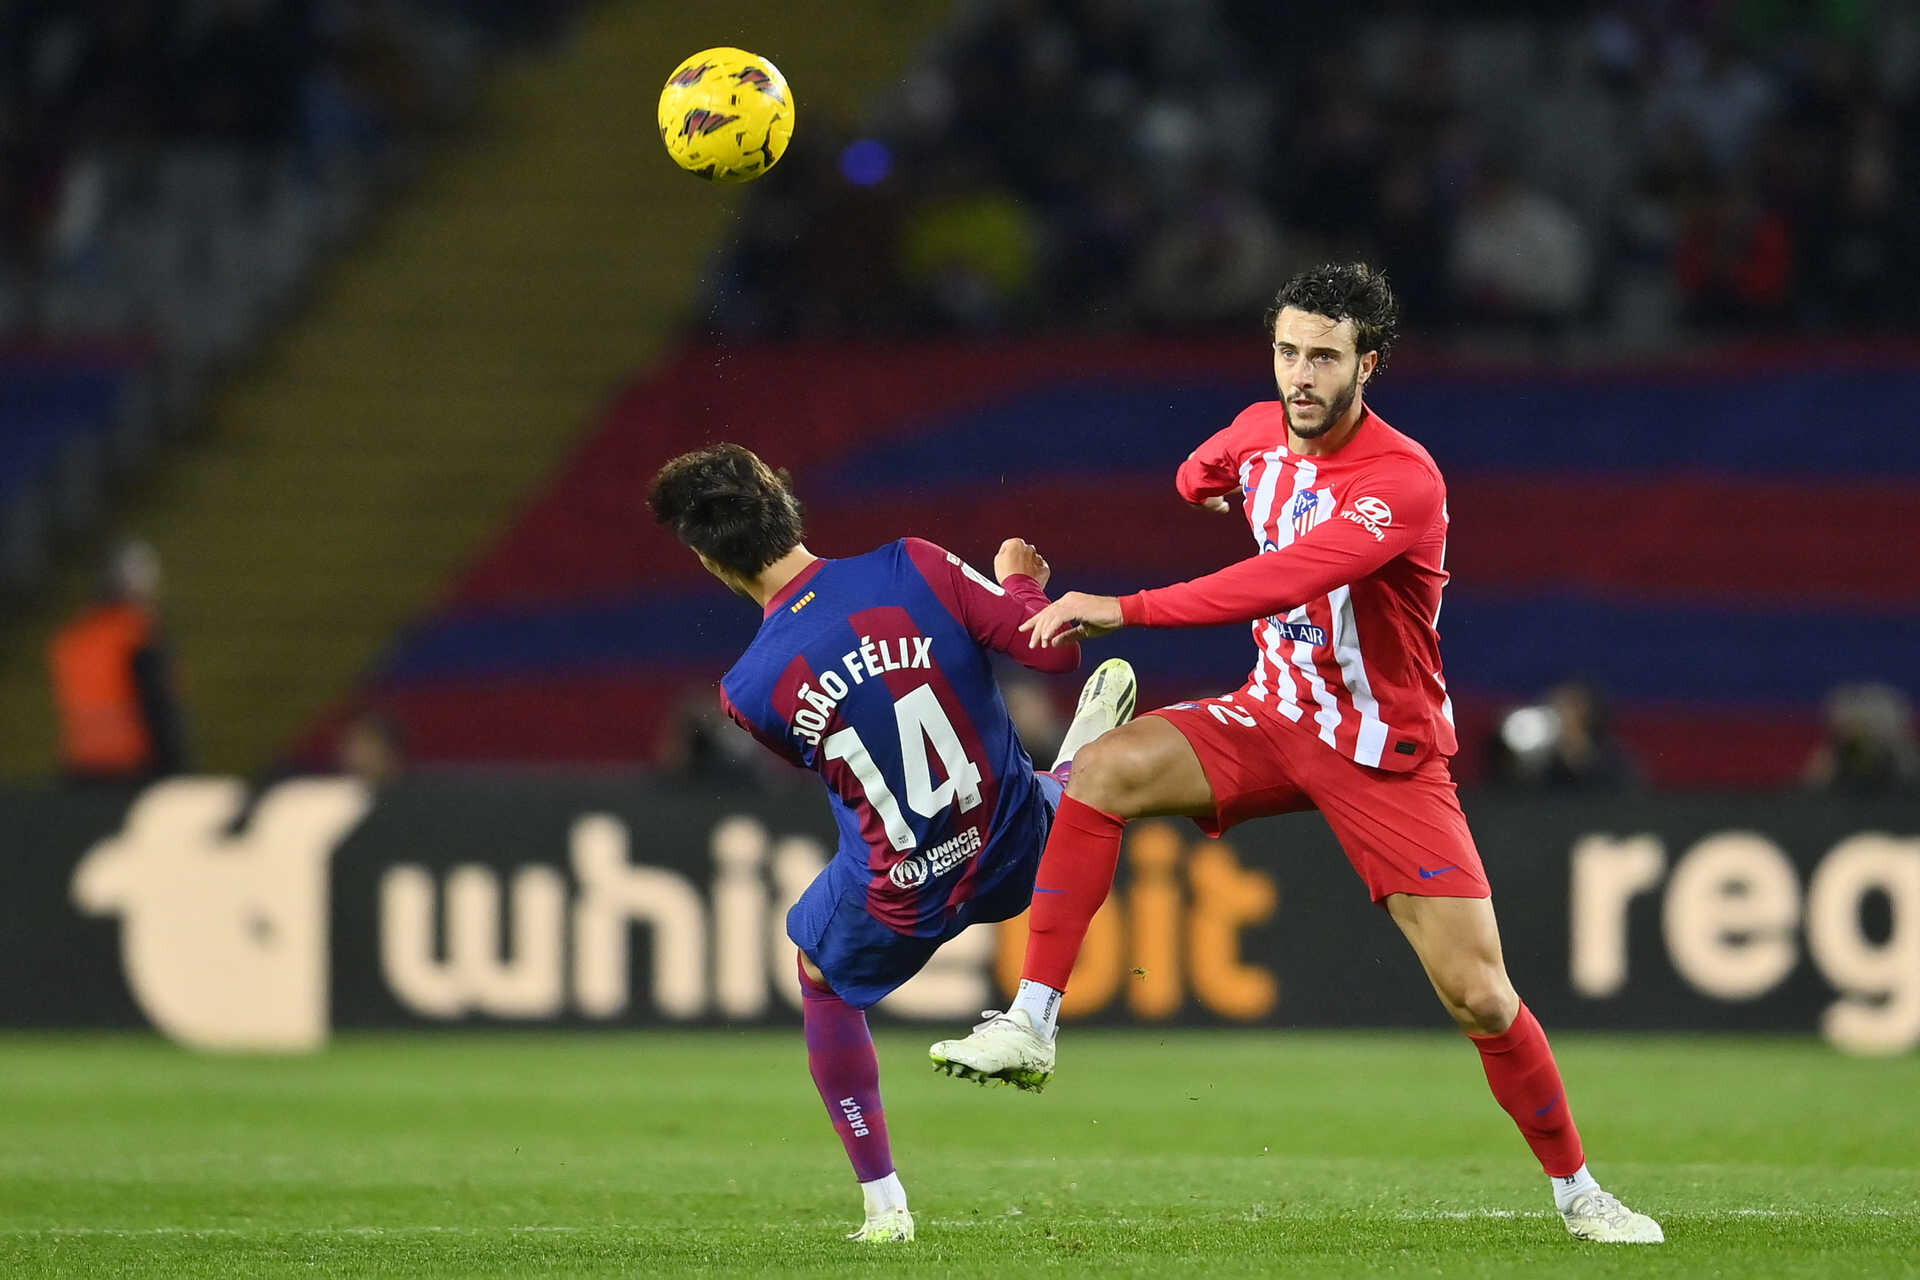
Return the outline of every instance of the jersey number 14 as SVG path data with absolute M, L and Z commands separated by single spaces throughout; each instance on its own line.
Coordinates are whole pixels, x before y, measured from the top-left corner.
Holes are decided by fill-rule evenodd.
M 898 698 L 894 704 L 908 803 L 920 816 L 934 819 L 957 800 L 961 813 L 969 811 L 981 804 L 979 769 L 968 759 L 952 723 L 930 685 L 920 685 Z M 915 848 L 916 839 L 886 781 L 855 729 L 848 727 L 827 737 L 822 745 L 826 760 L 844 760 L 861 785 L 873 810 L 881 816 L 892 847 L 903 852 Z M 947 779 L 934 787 L 927 749 L 930 744 Z

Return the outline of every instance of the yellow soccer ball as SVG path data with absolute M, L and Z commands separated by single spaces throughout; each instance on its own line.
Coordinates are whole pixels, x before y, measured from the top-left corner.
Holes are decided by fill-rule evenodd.
M 658 121 L 661 138 L 670 156 L 682 168 L 704 179 L 737 184 L 758 177 L 776 164 L 789 145 L 795 120 L 792 99 L 786 80 L 772 62 L 735 47 L 716 47 L 699 52 L 683 61 L 670 76 L 659 98 Z

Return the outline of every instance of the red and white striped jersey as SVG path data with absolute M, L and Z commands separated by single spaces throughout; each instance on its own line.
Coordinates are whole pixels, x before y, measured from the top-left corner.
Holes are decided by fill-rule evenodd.
M 1239 491 L 1259 553 L 1206 577 L 1121 598 L 1127 625 L 1170 627 L 1249 621 L 1258 655 L 1243 696 L 1264 704 L 1361 764 L 1393 771 L 1411 770 L 1435 750 L 1447 756 L 1458 750 L 1439 652 L 1437 625 L 1446 573 L 1443 566 L 1448 518 L 1443 477 L 1426 450 L 1368 410 L 1352 438 L 1332 455 L 1306 456 L 1290 451 L 1283 404 L 1275 401 L 1253 404 L 1191 455 L 1178 471 L 1176 486 L 1189 503 Z

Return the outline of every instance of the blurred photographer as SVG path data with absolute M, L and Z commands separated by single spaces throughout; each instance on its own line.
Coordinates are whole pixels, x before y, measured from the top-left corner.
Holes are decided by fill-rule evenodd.
M 1547 690 L 1536 704 L 1516 708 L 1504 715 L 1489 748 L 1491 775 L 1505 785 L 1530 789 L 1615 789 L 1635 785 L 1640 777 L 1638 768 L 1612 735 L 1603 699 L 1595 687 L 1583 680 L 1570 680 Z
M 1805 786 L 1836 793 L 1861 795 L 1882 794 L 1909 789 L 1920 783 L 1920 749 L 1917 745 L 1911 703 L 1900 690 L 1884 684 L 1839 685 L 1830 691 L 1825 701 L 1826 739 L 1811 755 L 1801 776 Z

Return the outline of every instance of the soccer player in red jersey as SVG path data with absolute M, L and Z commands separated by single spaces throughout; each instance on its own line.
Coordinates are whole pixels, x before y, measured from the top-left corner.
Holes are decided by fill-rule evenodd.
M 930 1053 L 951 1074 L 1041 1085 L 1052 1075 L 1057 1008 L 1090 922 L 1110 891 L 1125 822 L 1146 816 L 1187 815 L 1213 836 L 1252 818 L 1317 808 L 1329 822 L 1354 868 L 1412 945 L 1444 1006 L 1478 1050 L 1492 1091 L 1541 1162 L 1569 1231 L 1587 1240 L 1659 1243 L 1662 1229 L 1603 1190 L 1589 1173 L 1564 1086 L 1544 1032 L 1508 980 L 1487 879 L 1447 767 L 1457 745 L 1437 642 L 1448 516 L 1443 478 L 1427 451 L 1365 407 L 1363 391 L 1384 365 L 1396 333 L 1397 307 L 1384 276 L 1359 263 L 1302 272 L 1280 288 L 1268 317 L 1279 400 L 1254 404 L 1190 455 L 1175 480 L 1186 501 L 1220 514 L 1238 494 L 1259 551 L 1252 557 L 1188 582 L 1116 598 L 1070 591 L 1023 623 L 1031 644 L 1045 646 L 1096 638 L 1128 626 L 1170 627 L 1249 622 L 1258 656 L 1247 684 L 1232 693 L 1158 709 L 1092 742 L 1078 755 L 1037 875 L 1022 984 L 1011 1009 Z

